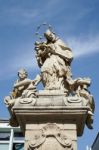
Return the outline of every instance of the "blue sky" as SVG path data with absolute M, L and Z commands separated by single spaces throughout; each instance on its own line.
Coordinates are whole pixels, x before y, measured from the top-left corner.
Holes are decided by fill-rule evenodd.
M 99 82 L 99 78 L 98 80 L 99 74 L 99 34 L 99 0 L 57 0 L 15 0 L 0 0 L 0 118 L 8 118 L 9 114 L 3 102 L 3 98 L 8 95 L 12 88 L 13 84 L 17 77 L 17 71 L 23 67 L 27 69 L 30 78 L 33 79 L 39 71 L 39 69 L 36 62 L 34 50 L 34 43 L 36 39 L 35 34 L 36 28 L 40 23 L 46 22 L 52 25 L 54 30 L 58 35 L 61 38 L 67 43 L 72 50 L 74 54 L 74 59 L 72 65 L 72 70 L 74 78 L 79 77 L 87 77 L 89 76 L 92 80 L 92 84 L 90 88 L 91 93 L 94 95 L 96 106 L 95 114 L 94 129 L 91 131 L 85 127 L 84 134 L 81 138 L 78 139 L 78 147 L 80 150 L 84 150 L 87 145 L 91 145 L 96 135 L 99 130 L 98 115 L 99 117 L 99 102 L 98 98 Z

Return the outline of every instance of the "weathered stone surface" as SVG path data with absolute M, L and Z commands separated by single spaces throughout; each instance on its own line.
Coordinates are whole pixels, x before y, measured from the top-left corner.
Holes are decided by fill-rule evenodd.
M 55 150 L 53 149 L 57 150 L 56 149 L 58 150 L 63 149 L 68 149 L 72 150 L 76 146 L 76 142 L 77 138 L 76 139 L 75 134 L 76 133 L 72 132 L 72 136 L 69 135 L 71 135 L 70 133 L 71 129 L 73 132 L 73 125 L 72 123 L 72 128 L 70 128 L 69 134 L 67 128 L 63 128 L 63 125 L 61 124 L 52 123 L 48 123 L 46 124 L 37 124 L 33 126 L 31 124 L 31 128 L 30 130 L 30 126 L 26 125 L 26 140 L 27 142 L 26 147 L 33 148 L 35 149 L 36 148 L 40 146 L 41 144 L 41 147 L 37 149 L 41 149 L 42 146 L 42 149 L 46 149 L 51 150 L 49 149 Z M 30 137 L 31 132 L 32 132 L 32 136 Z
M 89 108 L 86 106 L 82 106 L 81 102 L 78 106 L 78 102 L 73 106 L 73 102 L 70 102 L 72 105 L 65 105 L 64 100 L 65 97 L 64 94 L 60 94 L 48 95 L 48 92 L 44 97 L 44 94 L 40 94 L 38 98 L 34 99 L 35 98 L 29 99 L 29 98 L 24 100 L 22 103 L 22 99 L 17 99 L 17 100 L 13 108 L 13 110 L 16 115 L 18 121 L 25 136 L 25 150 L 30 149 L 34 149 L 43 150 L 48 149 L 48 150 L 52 149 L 53 150 L 59 149 L 64 150 L 64 149 L 71 150 L 77 150 L 77 136 L 81 136 L 83 133 L 88 111 Z M 55 99 L 55 104 L 54 102 Z M 74 103 L 75 104 L 75 100 Z
M 45 41 L 35 42 L 35 48 L 38 65 L 41 69 L 40 73 L 32 80 L 28 79 L 26 70 L 24 69 L 19 70 L 18 75 L 18 79 L 15 83 L 11 95 L 6 97 L 4 101 L 11 115 L 10 125 L 15 126 L 21 125 L 20 126 L 25 136 L 25 150 L 77 150 L 77 136 L 82 136 L 85 124 L 86 124 L 89 129 L 92 129 L 93 117 L 95 106 L 93 97 L 88 89 L 91 83 L 90 78 L 80 78 L 74 79 L 72 78 L 71 65 L 73 58 L 72 50 L 52 31 L 50 27 L 44 34 Z M 44 90 L 38 92 L 36 86 L 40 83 L 38 82 L 42 82 L 44 86 Z M 41 26 L 39 26 L 38 29 L 39 30 Z
M 56 93 L 51 91 L 51 93 L 46 91 L 45 92 L 41 91 L 38 94 L 37 98 L 33 98 L 17 99 L 17 100 L 13 108 L 13 110 L 16 115 L 18 121 L 25 136 L 25 150 L 30 149 L 34 149 L 43 150 L 47 149 L 50 150 L 50 149 L 54 150 L 58 149 L 65 150 L 63 149 L 72 150 L 77 150 L 77 136 L 81 136 L 83 133 L 88 111 L 89 110 L 88 106 L 84 105 L 83 104 L 83 99 L 75 97 L 66 97 L 66 95 L 62 93 L 60 94 L 56 92 Z
M 78 127 L 77 126 L 78 133 L 77 133 L 79 136 L 82 135 L 83 131 L 84 124 L 86 121 L 87 114 L 89 109 L 87 106 L 78 105 L 73 105 L 73 103 L 69 105 L 65 105 L 63 97 L 61 98 L 60 99 L 62 105 L 59 104 L 61 103 L 57 101 L 56 100 L 54 105 L 53 100 L 53 98 L 51 101 L 51 98 L 47 99 L 47 104 L 45 98 L 45 104 L 43 100 L 44 99 L 44 95 L 42 99 L 28 99 L 26 100 L 30 102 L 28 104 L 25 100 L 25 103 L 20 103 L 21 99 L 18 99 L 16 103 L 13 108 L 13 110 L 17 117 L 18 121 L 21 125 L 23 130 L 25 129 L 25 125 L 26 123 L 30 123 L 33 119 L 33 122 L 58 122 L 58 120 L 61 124 L 61 122 L 66 123 L 71 123 L 72 121 L 75 122 Z M 41 101 L 40 105 L 38 105 L 38 103 L 36 101 L 39 101 L 37 100 Z M 56 98 L 57 100 L 57 96 L 55 96 Z M 49 99 L 49 104 L 48 102 Z M 35 105 L 34 104 L 35 101 Z

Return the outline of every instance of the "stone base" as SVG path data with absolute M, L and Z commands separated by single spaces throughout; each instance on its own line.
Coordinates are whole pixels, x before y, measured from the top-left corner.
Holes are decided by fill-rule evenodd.
M 25 141 L 26 141 L 25 146 L 25 150 L 30 149 L 35 149 L 37 148 L 39 150 L 65 150 L 63 149 L 72 150 L 77 150 L 77 141 L 76 128 L 76 124 L 68 124 L 52 123 L 42 123 L 40 124 L 26 124 Z
M 82 101 L 78 98 L 66 98 L 66 96 L 62 94 L 55 95 L 45 94 L 46 95 L 41 94 L 38 98 L 17 99 L 17 100 L 13 108 L 13 110 L 16 116 L 22 130 L 25 136 L 25 150 L 73 150 L 77 150 L 77 136 L 81 136 L 83 133 L 84 128 L 87 116 L 87 113 L 89 108 L 86 106 L 82 106 Z

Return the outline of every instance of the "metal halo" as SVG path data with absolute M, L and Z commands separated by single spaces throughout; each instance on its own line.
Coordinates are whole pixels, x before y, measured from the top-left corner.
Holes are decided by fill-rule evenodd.
M 50 31 L 54 33 L 51 25 L 45 22 L 43 23 L 38 26 L 37 27 L 35 34 L 39 40 L 42 40 L 44 36 L 39 34 L 39 30 L 43 27 L 47 27 Z

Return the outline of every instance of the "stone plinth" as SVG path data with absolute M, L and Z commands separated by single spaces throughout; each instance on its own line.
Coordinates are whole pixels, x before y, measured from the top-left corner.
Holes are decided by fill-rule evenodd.
M 77 136 L 81 136 L 83 133 L 84 128 L 87 116 L 87 113 L 89 108 L 83 104 L 81 99 L 76 97 L 67 97 L 63 94 L 58 94 L 48 93 L 50 94 L 43 93 L 39 93 L 37 98 L 31 98 L 17 99 L 17 100 L 14 106 L 13 110 L 16 116 L 22 130 L 25 136 L 25 150 L 53 150 L 77 150 Z

